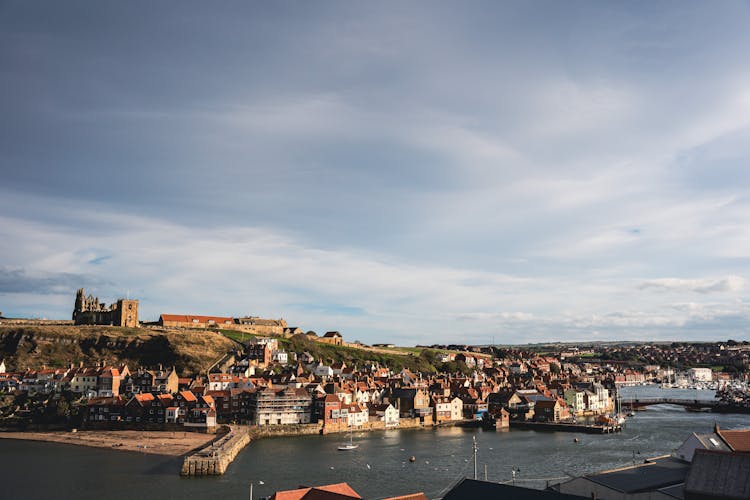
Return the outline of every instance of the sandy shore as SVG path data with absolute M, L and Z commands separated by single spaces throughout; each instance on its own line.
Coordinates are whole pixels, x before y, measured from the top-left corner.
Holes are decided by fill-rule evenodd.
M 0 438 L 30 440 L 61 443 L 118 450 L 173 456 L 181 456 L 192 450 L 201 446 L 213 439 L 216 435 L 186 432 L 148 431 L 80 431 L 76 432 L 0 432 Z

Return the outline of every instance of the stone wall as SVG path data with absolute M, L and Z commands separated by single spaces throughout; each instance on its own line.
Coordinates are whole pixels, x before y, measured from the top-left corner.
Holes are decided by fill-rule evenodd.
M 191 476 L 195 477 L 215 475 L 223 475 L 236 456 L 251 440 L 247 427 L 232 426 L 229 433 L 196 452 L 185 457 L 181 471 L 181 476 Z

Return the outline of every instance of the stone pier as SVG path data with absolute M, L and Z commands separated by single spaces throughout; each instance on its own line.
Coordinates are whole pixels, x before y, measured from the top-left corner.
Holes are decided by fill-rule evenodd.
M 183 476 L 193 476 L 197 477 L 201 476 L 220 475 L 224 474 L 227 468 L 232 462 L 238 453 L 250 442 L 250 436 L 247 427 L 235 426 L 231 426 L 230 432 L 203 448 L 185 457 L 180 474 Z

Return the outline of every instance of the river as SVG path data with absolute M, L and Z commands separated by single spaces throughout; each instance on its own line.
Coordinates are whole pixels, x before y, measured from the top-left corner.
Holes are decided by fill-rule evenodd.
M 266 439 L 253 442 L 240 454 L 223 477 L 190 479 L 178 477 L 180 459 L 59 444 L 0 440 L 3 473 L 0 485 L 0 498 L 9 498 L 144 499 L 148 498 L 249 499 L 249 484 L 254 482 L 254 497 L 271 495 L 274 491 L 300 486 L 347 482 L 365 498 L 379 498 L 424 490 L 430 498 L 437 498 L 458 478 L 473 474 L 472 437 L 476 437 L 478 445 L 479 478 L 484 478 L 486 465 L 487 478 L 492 481 L 508 481 L 514 468 L 518 470 L 516 484 L 540 488 L 569 474 L 577 475 L 620 466 L 670 452 L 678 446 L 693 432 L 710 432 L 715 422 L 725 429 L 750 427 L 750 416 L 687 412 L 676 406 L 658 404 L 628 420 L 622 434 L 595 435 L 514 430 L 497 432 L 475 429 L 449 428 L 422 430 L 396 430 L 353 434 L 359 447 L 356 451 L 340 452 L 336 448 L 343 436 L 332 435 Z M 701 399 L 692 391 L 669 390 L 670 397 Z M 655 388 L 629 388 L 624 395 L 632 390 L 654 392 Z M 412 454 L 417 460 L 413 464 L 407 460 Z

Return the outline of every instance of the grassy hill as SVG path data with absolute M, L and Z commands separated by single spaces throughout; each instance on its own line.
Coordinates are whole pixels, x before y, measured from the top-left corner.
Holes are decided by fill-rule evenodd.
M 206 370 L 236 344 L 231 340 L 215 332 L 202 331 L 155 330 L 143 328 L 127 328 L 100 326 L 0 326 L 0 357 L 4 358 L 10 370 L 22 371 L 28 368 L 53 367 L 62 367 L 72 363 L 90 365 L 102 361 L 112 364 L 127 363 L 131 369 L 140 367 L 149 368 L 174 365 L 183 376 L 195 375 Z

